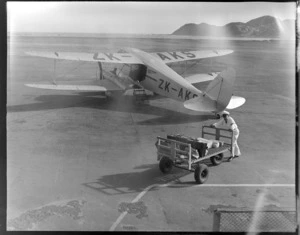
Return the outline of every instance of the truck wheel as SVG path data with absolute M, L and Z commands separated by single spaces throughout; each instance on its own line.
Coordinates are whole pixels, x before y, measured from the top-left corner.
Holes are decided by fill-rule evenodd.
M 221 164 L 222 163 L 224 154 L 222 153 L 219 154 L 210 158 L 211 161 L 213 165 L 216 165 L 214 166 Z
M 163 156 L 160 161 L 159 166 L 160 170 L 164 173 L 169 173 L 172 169 L 173 163 L 171 159 L 165 156 Z
M 204 164 L 199 164 L 196 168 L 194 173 L 194 177 L 196 181 L 198 184 L 202 184 L 208 179 L 209 173 L 208 167 Z

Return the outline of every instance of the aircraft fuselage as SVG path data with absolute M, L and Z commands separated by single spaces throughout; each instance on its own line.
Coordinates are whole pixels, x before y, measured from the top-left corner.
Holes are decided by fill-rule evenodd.
M 133 53 L 141 60 L 147 65 L 147 72 L 145 78 L 140 83 L 145 89 L 149 90 L 158 94 L 164 96 L 183 102 L 190 99 L 200 96 L 202 92 L 192 85 L 178 74 L 164 63 L 153 56 L 140 50 L 136 49 L 131 49 L 132 54 Z

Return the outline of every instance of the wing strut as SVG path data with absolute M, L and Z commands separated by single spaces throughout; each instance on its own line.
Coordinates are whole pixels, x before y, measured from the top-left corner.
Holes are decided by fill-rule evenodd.
M 187 61 L 184 61 L 184 65 L 185 65 L 184 67 L 184 71 L 179 74 L 184 77 L 186 73 L 186 71 L 192 68 L 196 65 L 199 64 L 199 61 L 196 61 L 190 65 L 187 64 Z
M 213 71 L 213 66 L 214 62 L 213 58 L 208 59 L 210 60 L 210 65 L 209 70 L 210 72 L 208 73 L 212 73 Z
M 101 62 L 98 62 L 99 70 L 100 74 L 99 75 L 99 79 L 102 80 L 104 79 L 103 75 L 103 71 Z
M 57 85 L 56 82 L 56 59 L 54 59 L 54 71 L 53 80 L 53 84 Z

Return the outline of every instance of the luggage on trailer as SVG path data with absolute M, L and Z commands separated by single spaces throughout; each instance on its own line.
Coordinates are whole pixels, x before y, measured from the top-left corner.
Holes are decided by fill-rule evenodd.
M 175 140 L 181 142 L 191 144 L 191 147 L 197 150 L 200 158 L 206 155 L 207 145 L 207 143 L 199 142 L 197 139 L 190 137 L 178 134 L 176 135 L 167 135 L 167 139 Z
M 191 137 L 186 136 L 179 134 L 175 134 L 177 135 L 167 135 L 167 139 L 170 139 L 178 141 L 185 143 L 189 143 L 190 144 L 195 141 L 196 141 L 196 139 Z
M 216 140 L 213 140 L 201 138 L 199 138 L 201 137 L 197 138 L 197 141 L 205 143 L 207 143 L 207 145 L 208 149 L 213 148 L 218 148 L 222 146 L 223 146 L 224 142 Z
M 204 143 L 196 141 L 192 143 L 191 146 L 191 147 L 196 149 L 198 151 L 199 157 L 200 158 L 204 157 L 207 153 L 207 148 L 208 150 L 207 143 Z

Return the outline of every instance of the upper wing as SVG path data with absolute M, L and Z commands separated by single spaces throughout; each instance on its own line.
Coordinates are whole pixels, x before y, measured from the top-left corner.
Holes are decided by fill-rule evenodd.
M 136 64 L 145 64 L 138 58 L 130 53 L 103 53 L 99 52 L 93 53 L 64 52 L 50 52 L 42 51 L 38 52 L 34 51 L 24 52 L 27 54 L 33 56 L 56 59 L 66 60 L 81 61 L 94 62 L 113 63 Z M 164 52 L 150 53 L 150 54 L 166 63 L 170 63 L 191 60 L 195 60 L 226 55 L 232 53 L 232 50 L 205 50 L 203 51 L 190 51 L 168 52 Z
M 95 62 L 114 63 L 135 64 L 143 64 L 143 62 L 139 59 L 133 55 L 129 53 L 88 53 L 66 52 L 41 52 L 32 51 L 28 52 L 24 52 L 27 54 L 33 56 L 56 59 L 67 60 L 80 61 Z
M 188 51 L 168 52 L 160 52 L 152 53 L 150 54 L 157 58 L 162 60 L 163 62 L 168 63 L 178 62 L 182 61 L 195 60 L 213 57 L 216 57 L 225 55 L 233 53 L 233 50 L 205 50 L 201 51 Z

